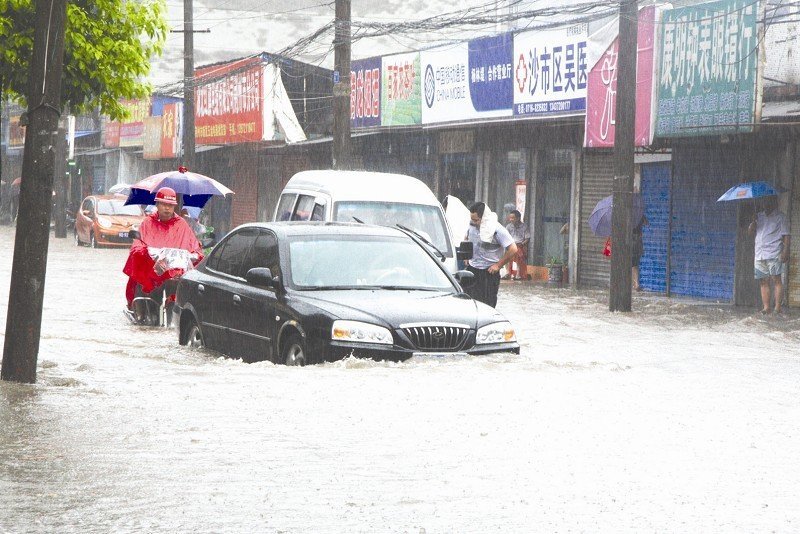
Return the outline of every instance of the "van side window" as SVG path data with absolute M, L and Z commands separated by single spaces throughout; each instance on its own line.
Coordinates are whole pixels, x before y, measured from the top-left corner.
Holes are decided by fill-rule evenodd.
M 316 203 L 314 207 L 313 212 L 311 218 L 312 221 L 324 221 L 325 213 L 325 204 Z
M 290 220 L 297 195 L 293 193 L 288 193 L 281 196 L 276 212 L 275 221 L 285 221 Z
M 311 220 L 313 209 L 314 211 L 315 197 L 308 195 L 299 195 L 295 210 L 292 215 L 291 220 L 296 221 L 306 221 Z

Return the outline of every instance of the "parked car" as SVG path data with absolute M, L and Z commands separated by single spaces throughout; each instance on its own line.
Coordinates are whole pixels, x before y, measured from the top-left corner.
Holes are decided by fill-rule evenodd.
M 130 246 L 132 239 L 130 232 L 131 228 L 140 224 L 146 215 L 140 205 L 124 205 L 126 197 L 117 195 L 90 195 L 84 199 L 78 211 L 75 215 L 74 236 L 76 245 L 87 244 L 93 248 L 100 246 Z
M 357 222 L 380 225 L 393 226 L 399 223 L 418 232 L 441 252 L 441 259 L 451 274 L 457 271 L 457 259 L 470 259 L 471 251 L 462 253 L 454 243 L 459 244 L 464 235 L 453 236 L 442 206 L 429 187 L 415 177 L 398 174 L 361 171 L 311 170 L 297 173 L 287 183 L 282 192 L 273 217 L 274 221 L 299 220 Z
M 249 362 L 267 360 L 276 363 L 301 365 L 341 359 L 349 356 L 398 361 L 420 354 L 455 355 L 520 352 L 513 327 L 500 312 L 463 294 L 460 283 L 470 284 L 473 274 L 464 270 L 453 276 L 416 235 L 396 228 L 347 223 L 302 222 L 246 223 L 228 234 L 200 264 L 181 278 L 177 292 L 178 335 L 180 344 L 208 348 Z

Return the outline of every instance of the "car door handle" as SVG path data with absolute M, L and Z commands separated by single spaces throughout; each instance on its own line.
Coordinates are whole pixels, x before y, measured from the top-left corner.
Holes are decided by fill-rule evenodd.
M 198 293 L 203 294 L 205 290 L 205 288 L 203 284 L 198 284 L 197 289 Z
M 241 303 L 241 297 L 238 295 L 233 295 L 233 299 L 234 305 L 237 305 Z

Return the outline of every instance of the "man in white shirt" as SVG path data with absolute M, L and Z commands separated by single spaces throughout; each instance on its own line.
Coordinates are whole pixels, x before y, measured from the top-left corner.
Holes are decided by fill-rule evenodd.
M 473 285 L 465 290 L 472 298 L 485 303 L 492 307 L 496 307 L 500 281 L 500 269 L 509 263 L 517 253 L 517 247 L 512 237 L 506 229 L 494 219 L 493 222 L 483 221 L 485 212 L 490 211 L 483 202 L 477 202 L 470 207 L 470 226 L 466 235 L 467 240 L 473 243 L 473 257 L 469 261 L 467 269 L 473 273 L 475 279 Z M 483 230 L 487 235 L 487 241 L 483 240 L 481 234 Z
M 758 212 L 756 220 L 749 225 L 748 231 L 751 236 L 755 233 L 755 279 L 759 280 L 762 303 L 761 314 L 769 314 L 772 300 L 770 294 L 770 280 L 772 284 L 772 291 L 774 299 L 774 313 L 780 313 L 782 304 L 782 276 L 785 264 L 788 260 L 790 245 L 790 237 L 785 215 L 777 209 L 778 201 L 776 196 L 763 197 L 763 211 Z

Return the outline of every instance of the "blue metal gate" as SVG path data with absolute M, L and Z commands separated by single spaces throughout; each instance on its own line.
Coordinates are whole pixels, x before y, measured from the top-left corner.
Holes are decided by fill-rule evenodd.
M 666 292 L 669 223 L 670 211 L 670 198 L 671 162 L 641 164 L 641 188 L 648 225 L 643 228 L 643 238 L 644 252 L 640 261 L 640 286 L 645 290 L 662 293 Z
M 704 148 L 675 148 L 673 152 L 672 211 L 669 269 L 669 290 L 671 294 L 695 296 L 732 301 L 734 285 L 736 223 L 736 202 L 716 202 L 717 198 L 730 187 L 738 183 L 739 167 L 738 155 L 735 150 L 717 146 Z

